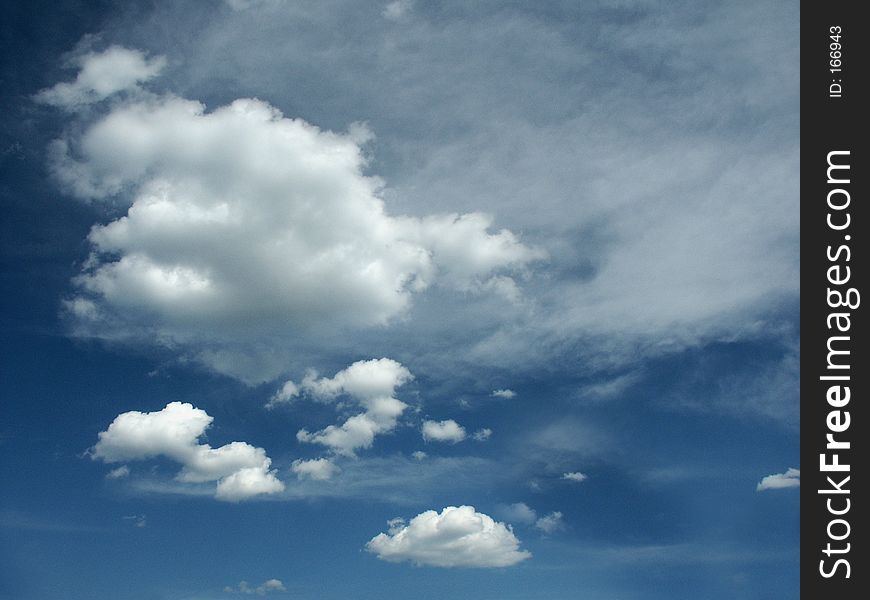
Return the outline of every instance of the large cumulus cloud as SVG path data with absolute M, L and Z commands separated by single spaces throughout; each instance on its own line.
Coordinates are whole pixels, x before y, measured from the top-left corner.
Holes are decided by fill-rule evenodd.
M 407 314 L 414 295 L 439 282 L 445 287 L 466 292 L 492 290 L 514 297 L 517 289 L 509 275 L 543 254 L 521 243 L 511 230 L 491 231 L 492 217 L 478 212 L 413 217 L 389 215 L 381 196 L 383 181 L 366 173 L 367 161 L 362 145 L 372 137 L 365 125 L 353 125 L 346 134 L 325 131 L 302 120 L 289 118 L 266 102 L 248 97 L 209 111 L 202 103 L 170 95 L 149 94 L 141 90 L 133 96 L 113 100 L 103 114 L 86 122 L 80 132 L 57 140 L 52 149 L 54 174 L 67 192 L 85 200 L 120 204 L 126 214 L 93 228 L 88 239 L 93 251 L 76 282 L 76 294 L 65 303 L 79 333 L 104 337 L 141 337 L 195 347 L 200 340 L 233 340 L 278 332 L 293 335 L 328 327 L 364 327 L 385 325 Z M 83 59 L 82 73 L 107 56 L 92 53 Z M 199 356 L 220 370 L 221 360 Z M 132 73 L 126 79 L 136 82 L 139 75 Z

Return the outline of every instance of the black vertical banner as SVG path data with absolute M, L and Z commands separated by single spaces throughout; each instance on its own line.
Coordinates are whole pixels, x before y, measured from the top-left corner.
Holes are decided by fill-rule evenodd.
M 870 235 L 867 192 L 866 113 L 870 107 L 864 85 L 869 66 L 866 60 L 867 22 L 858 17 L 859 2 L 818 2 L 801 3 L 801 461 L 801 589 L 807 598 L 834 598 L 838 600 L 865 598 L 870 588 L 870 572 L 866 560 L 870 536 L 865 529 L 867 496 L 857 491 L 868 487 L 868 412 L 864 407 L 868 399 L 870 364 L 861 349 L 869 344 L 864 302 L 870 302 L 870 296 L 862 298 L 868 263 L 866 237 Z

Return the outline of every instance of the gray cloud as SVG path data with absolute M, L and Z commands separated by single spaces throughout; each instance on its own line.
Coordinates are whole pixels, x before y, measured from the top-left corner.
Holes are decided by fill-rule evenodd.
M 447 3 L 437 9 L 420 2 L 398 22 L 383 18 L 384 7 L 335 2 L 321 4 L 253 3 L 243 12 L 219 11 L 208 16 L 177 6 L 160 6 L 153 19 L 116 25 L 146 47 L 172 40 L 184 57 L 162 75 L 161 84 L 214 106 L 226 104 L 226 81 L 247 95 L 283 101 L 282 111 L 335 131 L 346 131 L 352 122 L 366 121 L 377 136 L 367 168 L 384 178 L 382 197 L 388 214 L 424 217 L 435 206 L 450 212 L 484 211 L 497 215 L 494 227 L 522 233 L 522 242 L 547 248 L 549 260 L 514 278 L 523 295 L 502 284 L 500 294 L 458 295 L 434 287 L 416 298 L 404 321 L 347 335 L 323 332 L 315 344 L 297 337 L 292 342 L 300 352 L 349 353 L 361 345 L 398 358 L 423 375 L 462 374 L 462 365 L 472 361 L 478 368 L 524 370 L 575 368 L 592 373 L 721 340 L 783 338 L 780 321 L 787 319 L 798 293 L 798 90 L 795 4 L 606 2 L 524 9 Z M 251 379 L 269 379 L 294 360 L 280 339 L 200 349 L 198 359 L 223 372 L 248 372 Z M 340 40 L 326 34 L 338 13 L 351 28 Z M 182 31 L 194 19 L 201 24 L 195 37 L 153 25 L 170 21 Z M 407 341 L 426 339 L 422 350 Z M 272 77 L 278 65 L 285 78 Z

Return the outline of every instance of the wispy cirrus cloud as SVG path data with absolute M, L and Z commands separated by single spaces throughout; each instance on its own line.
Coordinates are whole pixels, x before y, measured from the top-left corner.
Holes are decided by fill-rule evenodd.
M 264 500 L 283 502 L 317 499 L 343 499 L 356 501 L 374 498 L 400 506 L 411 507 L 436 502 L 447 488 L 459 496 L 465 497 L 478 494 L 494 485 L 507 485 L 513 475 L 495 460 L 473 456 L 444 457 L 428 456 L 422 459 L 397 453 L 379 456 L 362 455 L 355 459 L 336 458 L 331 461 L 341 469 L 326 480 L 303 475 L 283 480 L 285 488 L 282 492 L 263 496 Z M 126 482 L 128 492 L 136 495 L 205 497 L 215 494 L 213 489 L 147 474 L 143 474 Z M 281 472 L 292 471 L 292 461 L 278 465 Z

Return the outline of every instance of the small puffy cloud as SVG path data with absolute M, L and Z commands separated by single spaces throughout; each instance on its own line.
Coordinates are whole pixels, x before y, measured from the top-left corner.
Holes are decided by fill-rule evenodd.
M 308 460 L 294 460 L 290 469 L 296 474 L 298 479 L 309 478 L 315 480 L 329 480 L 336 474 L 340 472 L 340 468 L 327 458 L 320 458 Z
M 586 475 L 578 471 L 574 472 L 567 472 L 562 475 L 560 479 L 576 482 L 581 482 L 587 479 Z
M 799 487 L 800 483 L 800 469 L 789 468 L 785 473 L 774 474 L 766 476 L 757 484 L 757 491 L 761 491 L 773 489 L 781 489 L 786 488 Z
M 398 419 L 408 406 L 394 397 L 395 389 L 414 378 L 409 370 L 394 360 L 383 358 L 365 361 L 357 361 L 331 378 L 318 378 L 316 372 L 310 372 L 302 382 L 301 387 L 305 394 L 321 402 L 331 402 L 343 394 L 355 400 L 365 411 L 350 417 L 341 426 L 332 425 L 313 433 L 303 429 L 297 432 L 297 439 L 302 442 L 324 445 L 334 453 L 353 457 L 357 449 L 372 447 L 375 436 L 391 432 L 396 428 Z
M 551 534 L 564 528 L 563 515 L 560 511 L 554 511 L 536 520 L 534 526 L 547 534 Z
M 239 501 L 258 495 L 280 492 L 285 488 L 270 468 L 271 462 L 264 450 L 243 442 L 233 442 L 217 448 L 197 442 L 214 420 L 206 412 L 187 403 L 171 402 L 163 410 L 147 413 L 132 411 L 118 415 L 106 430 L 98 434 L 98 442 L 90 451 L 91 458 L 108 463 L 141 460 L 163 456 L 180 464 L 182 468 L 176 476 L 177 481 L 191 483 L 217 481 L 216 498 L 228 501 Z
M 424 440 L 441 442 L 458 443 L 466 438 L 466 432 L 464 428 L 451 418 L 447 420 L 439 421 L 428 420 L 423 423 L 422 429 L 422 433 Z
M 238 502 L 262 494 L 274 494 L 284 490 L 284 485 L 269 468 L 271 462 L 268 458 L 264 463 L 257 467 L 242 468 L 219 480 L 217 484 L 215 495 L 216 499 L 232 502 Z
M 394 562 L 410 561 L 418 565 L 445 567 L 504 567 L 513 565 L 531 557 L 529 551 L 519 550 L 520 543 L 509 526 L 495 521 L 487 515 L 476 511 L 473 506 L 445 507 L 440 513 L 433 510 L 426 511 L 416 516 L 407 525 L 391 520 L 390 533 L 381 533 L 368 542 L 366 549 L 385 561 Z
M 328 402 L 333 400 L 341 394 L 346 394 L 362 402 L 393 396 L 397 388 L 414 379 L 409 370 L 396 361 L 386 358 L 357 361 L 331 378 L 318 378 L 316 371 L 310 371 L 303 380 L 301 388 L 305 393 L 316 399 Z
M 513 390 L 507 389 L 498 389 L 493 391 L 491 395 L 494 397 L 505 399 L 510 399 L 515 398 L 517 394 Z
M 299 396 L 301 389 L 292 381 L 286 381 L 282 386 L 270 399 L 265 407 L 270 409 L 282 404 L 290 403 L 293 399 Z
M 491 429 L 487 428 L 483 428 L 474 432 L 472 436 L 473 440 L 481 442 L 486 441 L 490 438 L 493 433 Z
M 281 592 L 286 591 L 286 588 L 280 579 L 270 579 L 257 586 L 254 586 L 245 581 L 241 581 L 237 586 L 225 586 L 224 592 L 233 594 L 254 595 L 264 596 L 271 592 Z
M 277 579 L 271 579 L 266 581 L 257 588 L 268 592 L 269 591 L 286 591 L 285 587 L 281 581 Z
M 305 429 L 297 431 L 297 440 L 301 442 L 319 444 L 325 446 L 337 454 L 354 457 L 357 450 L 371 447 L 377 435 L 388 433 L 394 430 L 397 424 L 397 420 L 406 407 L 404 403 L 395 399 L 387 399 L 376 408 L 348 418 L 344 423 L 338 426 L 330 425 L 323 429 L 312 433 Z
M 427 458 L 427 453 L 423 451 L 417 450 L 412 453 L 412 457 L 417 461 L 421 461 Z
M 243 469 L 258 468 L 269 462 L 264 449 L 255 447 L 243 442 L 233 442 L 218 448 L 212 448 L 207 445 L 199 445 L 187 456 L 182 470 L 177 477 L 180 481 L 190 482 L 194 483 L 217 480 L 230 474 L 234 474 Z
M 132 411 L 121 414 L 113 420 L 107 430 L 98 434 L 99 441 L 92 450 L 92 456 L 109 463 L 144 459 L 164 455 L 186 464 L 188 456 L 197 451 L 197 440 L 211 424 L 214 419 L 203 410 L 195 408 L 189 403 L 172 402 L 160 411 L 145 413 L 137 411 Z
M 100 101 L 119 92 L 137 89 L 140 84 L 157 76 L 165 66 L 166 60 L 161 56 L 149 58 L 141 51 L 116 46 L 112 46 L 101 52 L 90 52 L 73 58 L 72 63 L 80 69 L 75 81 L 59 83 L 52 87 L 41 91 L 35 96 L 37 101 L 70 110 Z
M 531 508 L 526 504 L 522 502 L 507 505 L 500 505 L 497 509 L 497 513 L 500 517 L 512 523 L 519 523 L 529 525 L 533 524 L 537 519 L 537 512 Z
M 126 477 L 130 474 L 130 470 L 127 465 L 123 465 L 119 467 L 114 469 L 113 469 L 106 474 L 106 478 L 111 479 L 118 479 Z

